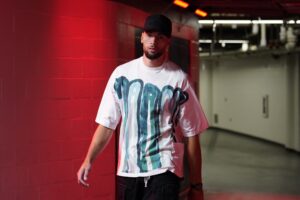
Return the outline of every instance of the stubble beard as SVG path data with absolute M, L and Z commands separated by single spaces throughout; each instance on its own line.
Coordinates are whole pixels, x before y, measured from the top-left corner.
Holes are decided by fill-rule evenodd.
M 163 54 L 164 53 L 160 52 L 152 53 L 152 54 L 147 51 L 144 51 L 145 55 L 148 59 L 153 60 L 160 58 Z

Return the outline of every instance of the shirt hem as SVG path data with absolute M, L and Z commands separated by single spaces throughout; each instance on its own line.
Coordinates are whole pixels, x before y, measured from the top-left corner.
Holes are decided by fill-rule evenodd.
M 118 172 L 117 174 L 118 176 L 127 177 L 134 177 L 132 178 L 141 177 L 147 177 L 156 175 L 164 173 L 170 169 L 165 168 L 163 169 L 161 169 L 148 172 L 140 173 L 132 173 Z

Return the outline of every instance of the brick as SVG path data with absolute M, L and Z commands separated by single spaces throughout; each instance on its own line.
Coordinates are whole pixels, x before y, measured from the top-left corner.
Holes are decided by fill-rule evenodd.
M 37 121 L 34 130 L 35 131 L 31 134 L 34 134 L 34 141 L 43 142 L 62 141 L 64 141 L 70 139 L 69 135 L 68 134 L 71 130 L 71 121 L 67 120 L 53 119 L 43 119 Z
M 52 184 L 58 184 L 65 181 L 76 181 L 76 174 L 73 174 L 72 167 L 72 161 L 60 161 L 56 162 L 52 162 L 40 164 L 37 164 L 29 166 L 29 186 L 33 187 L 38 186 Z
M 6 167 L 1 167 L 0 170 L 1 178 L 0 176 L 1 190 L 3 191 L 7 190 L 12 190 L 17 188 L 17 172 L 16 167 L 12 166 Z M 2 199 L 2 194 L 1 197 Z
M 81 117 L 81 113 L 80 106 L 76 100 L 48 100 L 41 102 L 38 106 L 38 116 L 42 119 L 62 119 L 60 120 L 79 118 Z
M 0 72 L 0 78 L 4 81 L 6 79 L 12 79 L 13 75 L 13 66 L 12 68 L 13 62 L 13 57 L 14 56 L 10 55 L 1 54 L 1 51 L 0 54 L 0 65 L 1 63 Z
M 71 83 L 72 94 L 72 98 L 78 99 L 79 98 L 91 98 L 92 94 L 92 81 L 88 79 L 75 79 L 77 80 L 72 80 Z
M 15 164 L 16 162 L 16 148 L 15 144 L 7 144 L 9 143 L 1 145 L 0 146 L 0 167 L 10 166 Z
M 16 192 L 18 191 L 14 190 L 2 190 L 2 191 L 0 190 L 1 195 L 1 199 L 6 200 L 16 200 Z
M 82 99 L 78 101 L 80 107 L 81 113 L 81 117 L 84 119 L 90 119 L 94 122 L 95 120 L 99 105 L 100 101 L 100 99 Z
M 80 57 L 85 56 L 88 54 L 89 50 L 89 42 L 83 39 L 63 38 L 55 38 L 55 39 L 49 49 L 49 53 L 54 57 Z
M 13 59 L 14 47 L 14 38 L 12 37 L 12 33 L 9 33 L 9 35 L 6 35 L 2 34 L 0 38 L 1 46 L 0 51 L 1 65 L 0 74 L 2 74 L 4 72 L 12 69 L 8 69 L 11 68 Z M 0 32 L 1 34 L 1 30 Z
M 84 155 L 85 156 L 89 146 L 91 140 L 90 139 L 86 140 L 66 141 L 62 143 L 62 152 L 63 152 L 61 156 L 63 161 L 64 160 L 81 159 L 81 158 L 84 159 Z
M 115 60 L 109 59 L 84 59 L 86 60 L 82 60 L 83 66 L 84 64 L 83 73 L 83 77 L 88 78 L 106 79 L 110 76 L 113 71 L 117 66 L 117 64 Z
M 70 99 L 72 95 L 72 88 L 71 81 L 68 79 L 48 79 L 46 80 L 42 80 L 42 84 L 39 89 L 42 94 L 43 97 L 49 99 Z
M 61 188 L 63 188 L 64 194 L 64 199 L 62 200 L 82 200 L 83 198 L 83 190 L 86 189 L 81 187 L 77 182 L 78 181 L 73 181 L 71 182 L 64 182 L 60 184 Z M 74 174 L 76 174 L 75 172 Z
M 31 42 L 35 44 L 39 44 L 37 42 L 45 39 L 45 35 L 48 35 L 50 30 L 54 27 L 53 26 L 52 16 L 46 15 L 40 12 L 35 12 L 23 10 L 15 10 L 14 17 L 15 15 L 15 30 L 17 38 L 34 38 L 37 40 L 26 41 L 25 39 L 24 42 Z M 45 40 L 44 43 L 40 43 L 39 47 L 40 46 L 44 44 L 45 44 Z M 33 2 L 28 5 L 34 6 Z
M 40 192 L 39 188 L 35 187 L 36 188 L 26 188 L 18 190 L 18 192 L 16 194 L 16 199 L 19 200 L 40 200 L 39 195 L 40 197 Z
M 65 182 L 54 184 L 49 184 L 42 186 L 41 185 L 40 194 L 40 199 L 45 200 L 61 199 L 64 200 L 79 200 L 84 199 L 83 192 L 84 190 L 88 190 L 78 185 L 77 181 L 73 180 L 75 181 L 69 182 Z
M 95 98 L 99 99 L 99 104 L 100 102 L 100 101 L 104 92 L 106 86 L 108 81 L 108 79 L 101 80 L 97 79 L 98 80 L 93 80 L 92 83 L 92 94 L 93 98 Z
M 38 154 L 38 163 L 46 163 L 58 161 L 61 161 L 61 155 L 63 154 L 62 149 L 62 142 L 57 142 L 51 141 L 53 142 L 47 142 L 39 143 L 39 148 L 40 150 Z
M 13 10 L 14 6 L 12 1 L 3 1 L 2 3 L 1 1 L 0 13 L 1 11 L 0 27 L 6 27 L 0 29 L 1 36 L 3 36 L 5 34 L 11 34 L 12 30 L 12 22 Z
M 73 139 L 76 140 L 87 139 L 91 139 L 92 136 L 95 130 L 93 128 L 94 121 L 93 121 L 86 119 L 74 119 L 76 120 L 72 120 L 71 125 L 71 129 L 68 133 L 68 137 Z
M 54 23 L 57 30 L 55 33 L 53 33 L 55 37 L 60 37 L 79 38 L 87 38 L 102 39 L 106 37 L 107 35 L 105 29 L 102 29 L 99 22 L 100 19 L 84 18 L 68 17 L 60 16 L 58 17 L 54 17 L 53 19 L 53 23 Z
M 77 58 L 96 57 L 100 56 L 103 58 L 115 58 L 116 56 L 116 47 L 113 48 L 111 44 L 107 43 L 109 42 L 105 40 L 96 39 L 84 38 L 56 38 L 52 45 L 49 48 L 48 54 L 54 57 L 60 57 Z
M 15 4 L 15 8 L 19 11 L 27 12 L 38 11 L 42 13 L 48 13 L 56 7 L 54 5 L 53 7 L 53 2 L 48 0 L 42 1 L 43 2 L 36 0 L 31 0 L 29 4 L 27 1 L 27 3 L 21 0 L 17 0 L 13 1 L 17 4 Z
M 43 185 L 46 181 L 45 180 L 45 173 L 47 173 L 46 165 L 45 164 L 41 164 L 35 163 L 28 166 L 28 185 L 25 186 L 31 187 L 35 187 Z
M 55 120 L 60 119 L 60 111 L 62 108 L 61 104 L 59 102 L 63 100 L 44 100 L 46 101 L 42 101 L 37 104 L 37 109 L 38 119 L 43 120 Z
M 15 135 L 15 144 L 19 145 L 20 144 L 29 144 L 37 140 L 34 127 L 36 122 L 36 121 L 32 120 L 35 118 L 31 117 L 33 118 L 27 117 L 31 115 L 30 114 L 29 112 L 26 119 L 25 117 L 19 124 L 18 122 L 18 127 L 15 127 L 15 130 L 12 130 L 16 132 Z M 19 118 L 19 115 L 18 116 Z
M 65 181 L 76 181 L 76 174 L 73 174 L 72 171 L 72 161 L 63 161 L 59 162 L 56 162 L 50 163 L 44 166 L 47 168 L 47 173 L 43 176 L 45 176 L 45 184 L 58 183 Z
M 108 59 L 113 59 L 118 57 L 118 51 L 117 44 L 115 40 L 102 40 L 104 41 L 99 40 L 99 41 L 93 43 L 92 46 L 92 52 L 97 52 L 97 55 L 95 55 L 99 58 Z
M 23 144 L 21 143 L 17 146 L 16 151 L 16 161 L 17 165 L 29 165 L 38 163 L 38 157 L 40 149 L 38 145 L 37 144 L 33 144 L 27 143 L 29 144 Z
M 39 77 L 46 78 L 81 78 L 83 75 L 83 68 L 84 64 L 83 64 L 81 59 L 75 58 L 53 58 L 49 59 L 44 59 L 40 61 L 38 71 L 37 73 Z
M 0 78 L 0 109 L 2 104 L 3 104 L 4 94 L 4 80 Z
M 97 177 L 95 172 L 94 170 L 92 176 L 91 174 L 89 180 L 90 186 L 89 190 L 84 191 L 84 199 L 91 199 L 97 197 L 100 199 L 104 198 L 108 198 L 110 196 L 115 193 L 115 175 L 113 174 L 102 175 L 101 177 Z
M 64 198 L 64 192 L 60 185 L 58 184 L 53 184 L 49 185 L 45 185 L 41 186 L 40 191 L 40 200 L 63 200 Z
M 0 125 L 1 123 L 0 130 L 1 134 L 0 135 L 0 145 L 15 145 L 11 142 L 16 140 L 16 132 L 14 128 L 13 128 L 15 125 L 14 116 L 11 115 L 7 112 L 5 111 L 9 109 L 9 107 L 6 107 L 2 110 L 1 108 L 0 116 L 1 120 Z
M 63 119 L 73 119 L 82 117 L 81 111 L 80 108 L 79 102 L 75 100 L 72 100 L 68 101 L 60 101 L 61 105 L 60 105 L 62 109 L 60 114 L 60 118 Z
M 119 57 L 123 59 L 130 60 L 135 57 L 135 48 L 134 44 L 130 43 L 123 42 L 122 44 L 119 44 L 120 48 L 118 50 Z

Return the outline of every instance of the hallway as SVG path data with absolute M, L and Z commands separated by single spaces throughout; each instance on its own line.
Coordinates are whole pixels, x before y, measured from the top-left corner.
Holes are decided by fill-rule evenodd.
M 300 199 L 300 154 L 287 150 L 279 145 L 243 135 L 237 134 L 227 131 L 216 129 L 209 129 L 201 136 L 201 140 L 203 159 L 203 174 L 204 188 L 206 195 L 206 200 L 213 200 L 217 199 L 228 200 L 248 200 L 252 199 L 259 200 L 278 200 L 293 200 Z

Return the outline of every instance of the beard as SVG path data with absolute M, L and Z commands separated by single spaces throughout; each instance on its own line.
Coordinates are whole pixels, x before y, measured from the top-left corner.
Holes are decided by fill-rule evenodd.
M 160 52 L 151 53 L 145 50 L 144 51 L 145 55 L 148 59 L 153 60 L 154 60 L 162 56 L 163 54 L 164 53 Z

